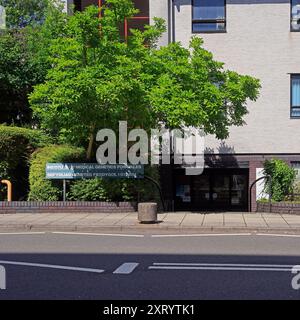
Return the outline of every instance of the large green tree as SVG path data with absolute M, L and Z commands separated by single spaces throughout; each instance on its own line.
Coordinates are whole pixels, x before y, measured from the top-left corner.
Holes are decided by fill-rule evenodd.
M 40 121 L 42 128 L 69 142 L 86 144 L 88 150 L 87 155 L 90 159 L 95 132 L 99 129 L 105 127 L 116 129 L 119 120 L 127 120 L 130 127 L 141 127 L 147 129 L 158 126 L 162 123 L 171 128 L 187 126 L 196 126 L 201 128 L 207 133 L 214 134 L 219 138 L 227 138 L 229 125 L 243 125 L 243 118 L 247 111 L 247 99 L 255 100 L 259 92 L 259 81 L 249 76 L 240 75 L 235 72 L 225 70 L 222 63 L 215 61 L 211 53 L 204 49 L 201 38 L 191 38 L 190 48 L 185 48 L 179 43 L 173 43 L 159 49 L 155 44 L 157 39 L 165 29 L 162 19 L 156 19 L 154 26 L 147 26 L 145 31 L 132 30 L 128 39 L 124 39 L 119 30 L 119 25 L 136 13 L 131 0 L 107 0 L 103 15 L 99 19 L 98 8 L 90 7 L 84 11 L 68 18 L 66 25 L 65 34 L 52 41 L 50 46 L 52 67 L 48 72 L 46 81 L 36 87 L 30 98 L 31 105 L 35 115 Z
M 29 56 L 28 45 L 26 38 L 23 32 L 16 33 L 11 31 L 0 34 L 0 94 L 1 98 L 0 103 L 0 122 L 13 123 L 23 123 L 29 121 L 30 113 L 27 96 L 32 89 L 33 84 L 37 83 L 37 74 Z
M 51 66 L 49 59 L 49 45 L 52 39 L 56 38 L 61 34 L 64 27 L 64 19 L 65 15 L 61 13 L 61 8 L 54 5 L 51 1 L 45 13 L 45 18 L 42 24 L 37 24 L 29 25 L 23 28 L 8 29 L 0 31 L 0 94 L 1 98 L 0 103 L 0 123 L 27 124 L 31 122 L 31 109 L 29 108 L 28 95 L 33 91 L 33 86 L 44 81 L 48 70 Z
M 146 51 L 141 39 L 136 38 L 135 44 L 125 43 L 119 31 L 120 23 L 137 12 L 129 0 L 109 0 L 109 7 L 105 11 L 104 17 L 99 21 L 97 8 L 92 6 L 88 8 L 82 13 L 76 13 L 67 19 L 65 35 L 54 40 L 50 46 L 52 67 L 49 71 L 45 83 L 37 86 L 30 98 L 34 115 L 40 119 L 42 128 L 48 131 L 53 135 L 57 135 L 67 143 L 88 143 L 88 158 L 90 158 L 94 135 L 97 129 L 105 127 L 116 127 L 118 119 L 128 119 L 131 126 L 149 122 L 149 113 L 146 108 L 145 84 L 142 78 L 142 63 L 136 59 L 135 55 L 141 50 Z M 151 32 L 149 27 L 149 37 Z

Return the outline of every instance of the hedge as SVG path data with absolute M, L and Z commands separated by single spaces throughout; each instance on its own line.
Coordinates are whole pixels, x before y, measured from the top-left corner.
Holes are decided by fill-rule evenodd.
M 40 149 L 33 153 L 30 166 L 29 178 L 30 190 L 28 200 L 39 201 L 56 201 L 62 199 L 62 189 L 61 182 L 57 181 L 49 180 L 45 179 L 45 170 L 47 162 L 82 162 L 85 157 L 85 153 L 83 148 L 79 148 L 66 145 L 52 145 Z
M 37 148 L 49 143 L 50 139 L 40 131 L 24 128 L 0 125 L 0 178 L 10 180 L 13 184 L 13 199 L 16 200 L 25 197 L 28 190 L 28 182 L 29 160 L 31 153 Z M 1 200 L 6 199 L 6 193 L 3 186 L 1 186 L 0 195 Z

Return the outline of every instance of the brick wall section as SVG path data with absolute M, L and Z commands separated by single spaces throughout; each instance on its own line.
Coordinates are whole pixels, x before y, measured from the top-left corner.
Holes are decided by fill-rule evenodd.
M 279 203 L 272 203 L 271 206 L 271 211 L 272 213 L 289 214 L 293 214 L 300 215 L 300 203 L 294 203 L 283 202 Z M 267 203 L 259 203 L 258 201 L 257 206 L 257 212 L 260 212 L 265 213 L 265 212 L 269 213 L 270 211 L 270 205 Z
M 90 213 L 107 213 L 130 212 L 135 212 L 138 205 L 134 202 L 105 202 L 93 201 L 89 202 L 83 201 L 65 201 L 67 202 L 59 201 L 16 201 L 8 202 L 0 201 L 0 214 L 15 213 L 66 213 L 70 212 L 79 213 L 85 212 Z

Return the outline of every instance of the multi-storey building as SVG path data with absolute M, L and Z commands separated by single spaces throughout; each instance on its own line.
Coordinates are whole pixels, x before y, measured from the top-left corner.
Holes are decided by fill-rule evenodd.
M 204 47 L 214 54 L 215 59 L 225 63 L 225 67 L 243 74 L 251 75 L 260 79 L 262 87 L 259 99 L 255 102 L 249 102 L 248 107 L 249 113 L 245 118 L 245 125 L 241 127 L 231 127 L 229 138 L 223 141 L 218 140 L 211 136 L 206 137 L 206 169 L 201 176 L 186 176 L 181 168 L 171 167 L 163 171 L 162 182 L 166 198 L 174 205 L 175 209 L 216 209 L 249 210 L 249 186 L 262 175 L 262 168 L 264 159 L 277 158 L 283 159 L 295 167 L 300 167 L 300 0 L 148 0 L 135 0 L 135 4 L 141 9 L 140 17 L 149 17 L 150 24 L 154 17 L 163 17 L 167 23 L 167 32 L 160 38 L 160 45 L 166 45 L 172 41 L 178 41 L 187 47 L 191 36 L 198 36 L 204 39 Z M 262 187 L 259 183 L 254 187 L 251 195 L 252 201 L 252 210 L 255 210 L 256 198 L 261 197 Z M 83 0 L 74 2 L 80 10 L 91 3 L 98 4 L 98 0 Z M 141 27 L 135 23 L 145 24 L 148 18 L 129 22 L 134 26 Z
M 124 26 L 124 30 L 122 30 L 126 36 L 131 28 L 136 28 L 143 29 L 143 26 L 150 23 L 149 14 L 149 0 L 134 0 L 133 3 L 134 1 L 135 8 L 139 9 L 139 13 L 134 17 L 128 21 L 125 21 Z M 76 10 L 83 11 L 87 6 L 92 5 L 96 5 L 100 7 L 105 3 L 105 0 L 64 0 L 66 4 L 66 6 L 71 7 L 69 6 L 74 5 Z

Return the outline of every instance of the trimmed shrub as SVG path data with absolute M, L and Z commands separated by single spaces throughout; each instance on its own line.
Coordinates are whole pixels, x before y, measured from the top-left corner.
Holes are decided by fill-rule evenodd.
M 13 184 L 13 199 L 16 200 L 25 196 L 28 191 L 28 182 L 29 160 L 30 156 L 35 149 L 49 143 L 49 138 L 40 131 L 24 128 L 0 125 L 0 178 L 10 180 Z M 0 195 L 1 200 L 5 200 L 6 194 L 3 186 L 1 186 Z
M 97 201 L 150 201 L 150 200 L 159 202 L 159 195 L 155 186 L 149 181 L 141 179 L 136 180 L 132 179 L 110 179 L 108 178 L 104 179 L 97 178 L 95 179 L 77 180 L 72 183 L 70 187 L 70 191 L 68 194 L 68 200 Z M 158 168 L 149 166 L 145 168 L 145 174 L 149 176 L 158 182 L 159 182 L 159 175 Z
M 91 179 L 79 180 L 75 181 L 71 184 L 70 191 L 68 194 L 68 200 L 96 201 L 133 201 L 137 199 L 137 193 L 135 185 L 137 182 L 132 180 L 126 179 L 122 179 L 97 178 Z
M 94 178 L 96 179 L 88 179 L 78 180 L 71 184 L 70 192 L 69 192 L 67 196 L 68 200 L 94 201 L 110 201 L 111 199 L 106 189 L 105 182 L 104 180 L 99 178 Z
M 85 153 L 83 148 L 78 148 L 66 145 L 51 145 L 38 150 L 32 155 L 29 177 L 30 189 L 29 195 L 28 199 L 38 201 L 56 201 L 62 199 L 62 189 L 61 182 L 52 180 L 45 179 L 46 172 L 45 171 L 47 162 L 82 162 L 85 157 Z
M 271 176 L 272 180 L 272 199 L 275 201 L 283 201 L 286 195 L 292 192 L 294 182 L 296 177 L 296 173 L 294 169 L 290 167 L 287 163 L 282 160 L 276 159 L 266 160 L 264 163 L 264 174 Z M 265 186 L 265 192 L 270 193 L 270 181 L 268 181 Z

